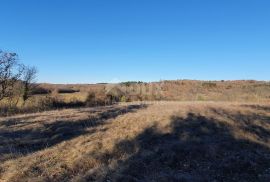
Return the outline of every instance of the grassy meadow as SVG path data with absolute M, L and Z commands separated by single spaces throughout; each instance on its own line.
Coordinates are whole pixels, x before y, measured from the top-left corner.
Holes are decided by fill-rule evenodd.
M 51 91 L 47 93 L 34 95 L 24 104 L 19 100 L 14 111 L 7 108 L 6 113 L 1 109 L 3 115 L 0 119 L 0 181 L 6 182 L 45 181 L 72 181 L 81 182 L 92 181 L 105 182 L 182 181 L 270 181 L 270 105 L 269 99 L 270 87 L 268 82 L 244 81 L 211 82 L 187 81 L 182 80 L 151 83 L 125 83 L 109 85 L 105 84 L 89 85 L 60 85 L 44 84 L 40 86 Z M 102 99 L 108 98 L 108 93 L 111 99 L 119 99 L 107 104 Z
M 0 181 L 268 181 L 270 176 L 270 105 L 259 103 L 254 104 L 246 103 L 211 102 L 164 102 L 151 102 L 142 104 L 136 103 L 120 104 L 112 106 L 88 108 L 70 109 L 5 117 L 0 119 Z

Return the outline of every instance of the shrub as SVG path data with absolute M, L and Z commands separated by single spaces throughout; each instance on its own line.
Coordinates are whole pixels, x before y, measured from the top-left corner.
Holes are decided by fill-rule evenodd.
M 40 87 L 36 87 L 36 88 L 32 90 L 31 94 L 34 95 L 43 95 L 52 93 L 52 91 L 48 89 Z
M 85 102 L 86 106 L 93 106 L 97 105 L 96 100 L 96 94 L 93 92 L 89 92 L 88 94 Z
M 198 95 L 197 98 L 198 101 L 204 101 L 205 100 L 203 96 L 202 95 Z
M 144 84 L 144 82 L 140 81 L 128 81 L 126 82 L 121 82 L 120 84 L 128 87 L 132 85 L 140 84 Z
M 111 104 L 116 102 L 120 102 L 123 95 L 124 97 L 125 93 L 120 89 L 121 88 L 115 87 L 111 89 L 106 93 L 106 98 L 109 99 L 109 100 Z
M 217 84 L 212 82 L 203 82 L 202 85 L 203 87 L 208 88 L 213 88 L 217 87 Z
M 127 102 L 126 96 L 122 96 L 120 100 L 122 102 Z

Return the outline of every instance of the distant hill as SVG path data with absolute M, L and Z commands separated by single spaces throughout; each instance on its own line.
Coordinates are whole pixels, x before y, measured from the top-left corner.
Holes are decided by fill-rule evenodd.
M 263 81 L 247 80 L 223 81 L 209 81 L 187 80 L 165 80 L 167 81 L 153 82 L 149 83 L 139 82 L 127 82 L 115 84 L 41 84 L 41 87 L 48 89 L 52 91 L 62 89 L 70 89 L 79 90 L 81 93 L 94 92 L 96 93 L 105 92 L 114 87 L 116 87 L 126 94 L 126 98 L 131 101 L 148 100 L 192 101 L 261 101 L 270 101 L 270 82 Z

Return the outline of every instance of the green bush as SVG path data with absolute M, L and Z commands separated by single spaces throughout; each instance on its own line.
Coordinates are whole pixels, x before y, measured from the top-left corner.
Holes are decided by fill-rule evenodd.
M 120 100 L 122 102 L 127 102 L 127 100 L 126 96 L 122 96 Z

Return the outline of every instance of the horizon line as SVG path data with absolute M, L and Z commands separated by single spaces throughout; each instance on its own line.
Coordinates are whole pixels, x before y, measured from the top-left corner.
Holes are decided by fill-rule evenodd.
M 90 85 L 107 84 L 116 84 L 128 82 L 134 82 L 151 83 L 157 83 L 167 81 L 190 81 L 207 82 L 228 82 L 243 81 L 247 81 L 264 82 L 270 82 L 270 80 L 245 79 L 234 79 L 236 80 L 228 79 L 213 80 L 209 79 L 211 80 L 190 79 L 161 79 L 158 81 L 151 81 L 133 80 L 126 81 L 112 82 L 97 82 L 93 83 L 89 82 L 85 82 L 79 83 L 80 82 L 74 83 L 66 83 L 48 82 L 37 82 L 37 84 L 46 84 L 63 85 Z

